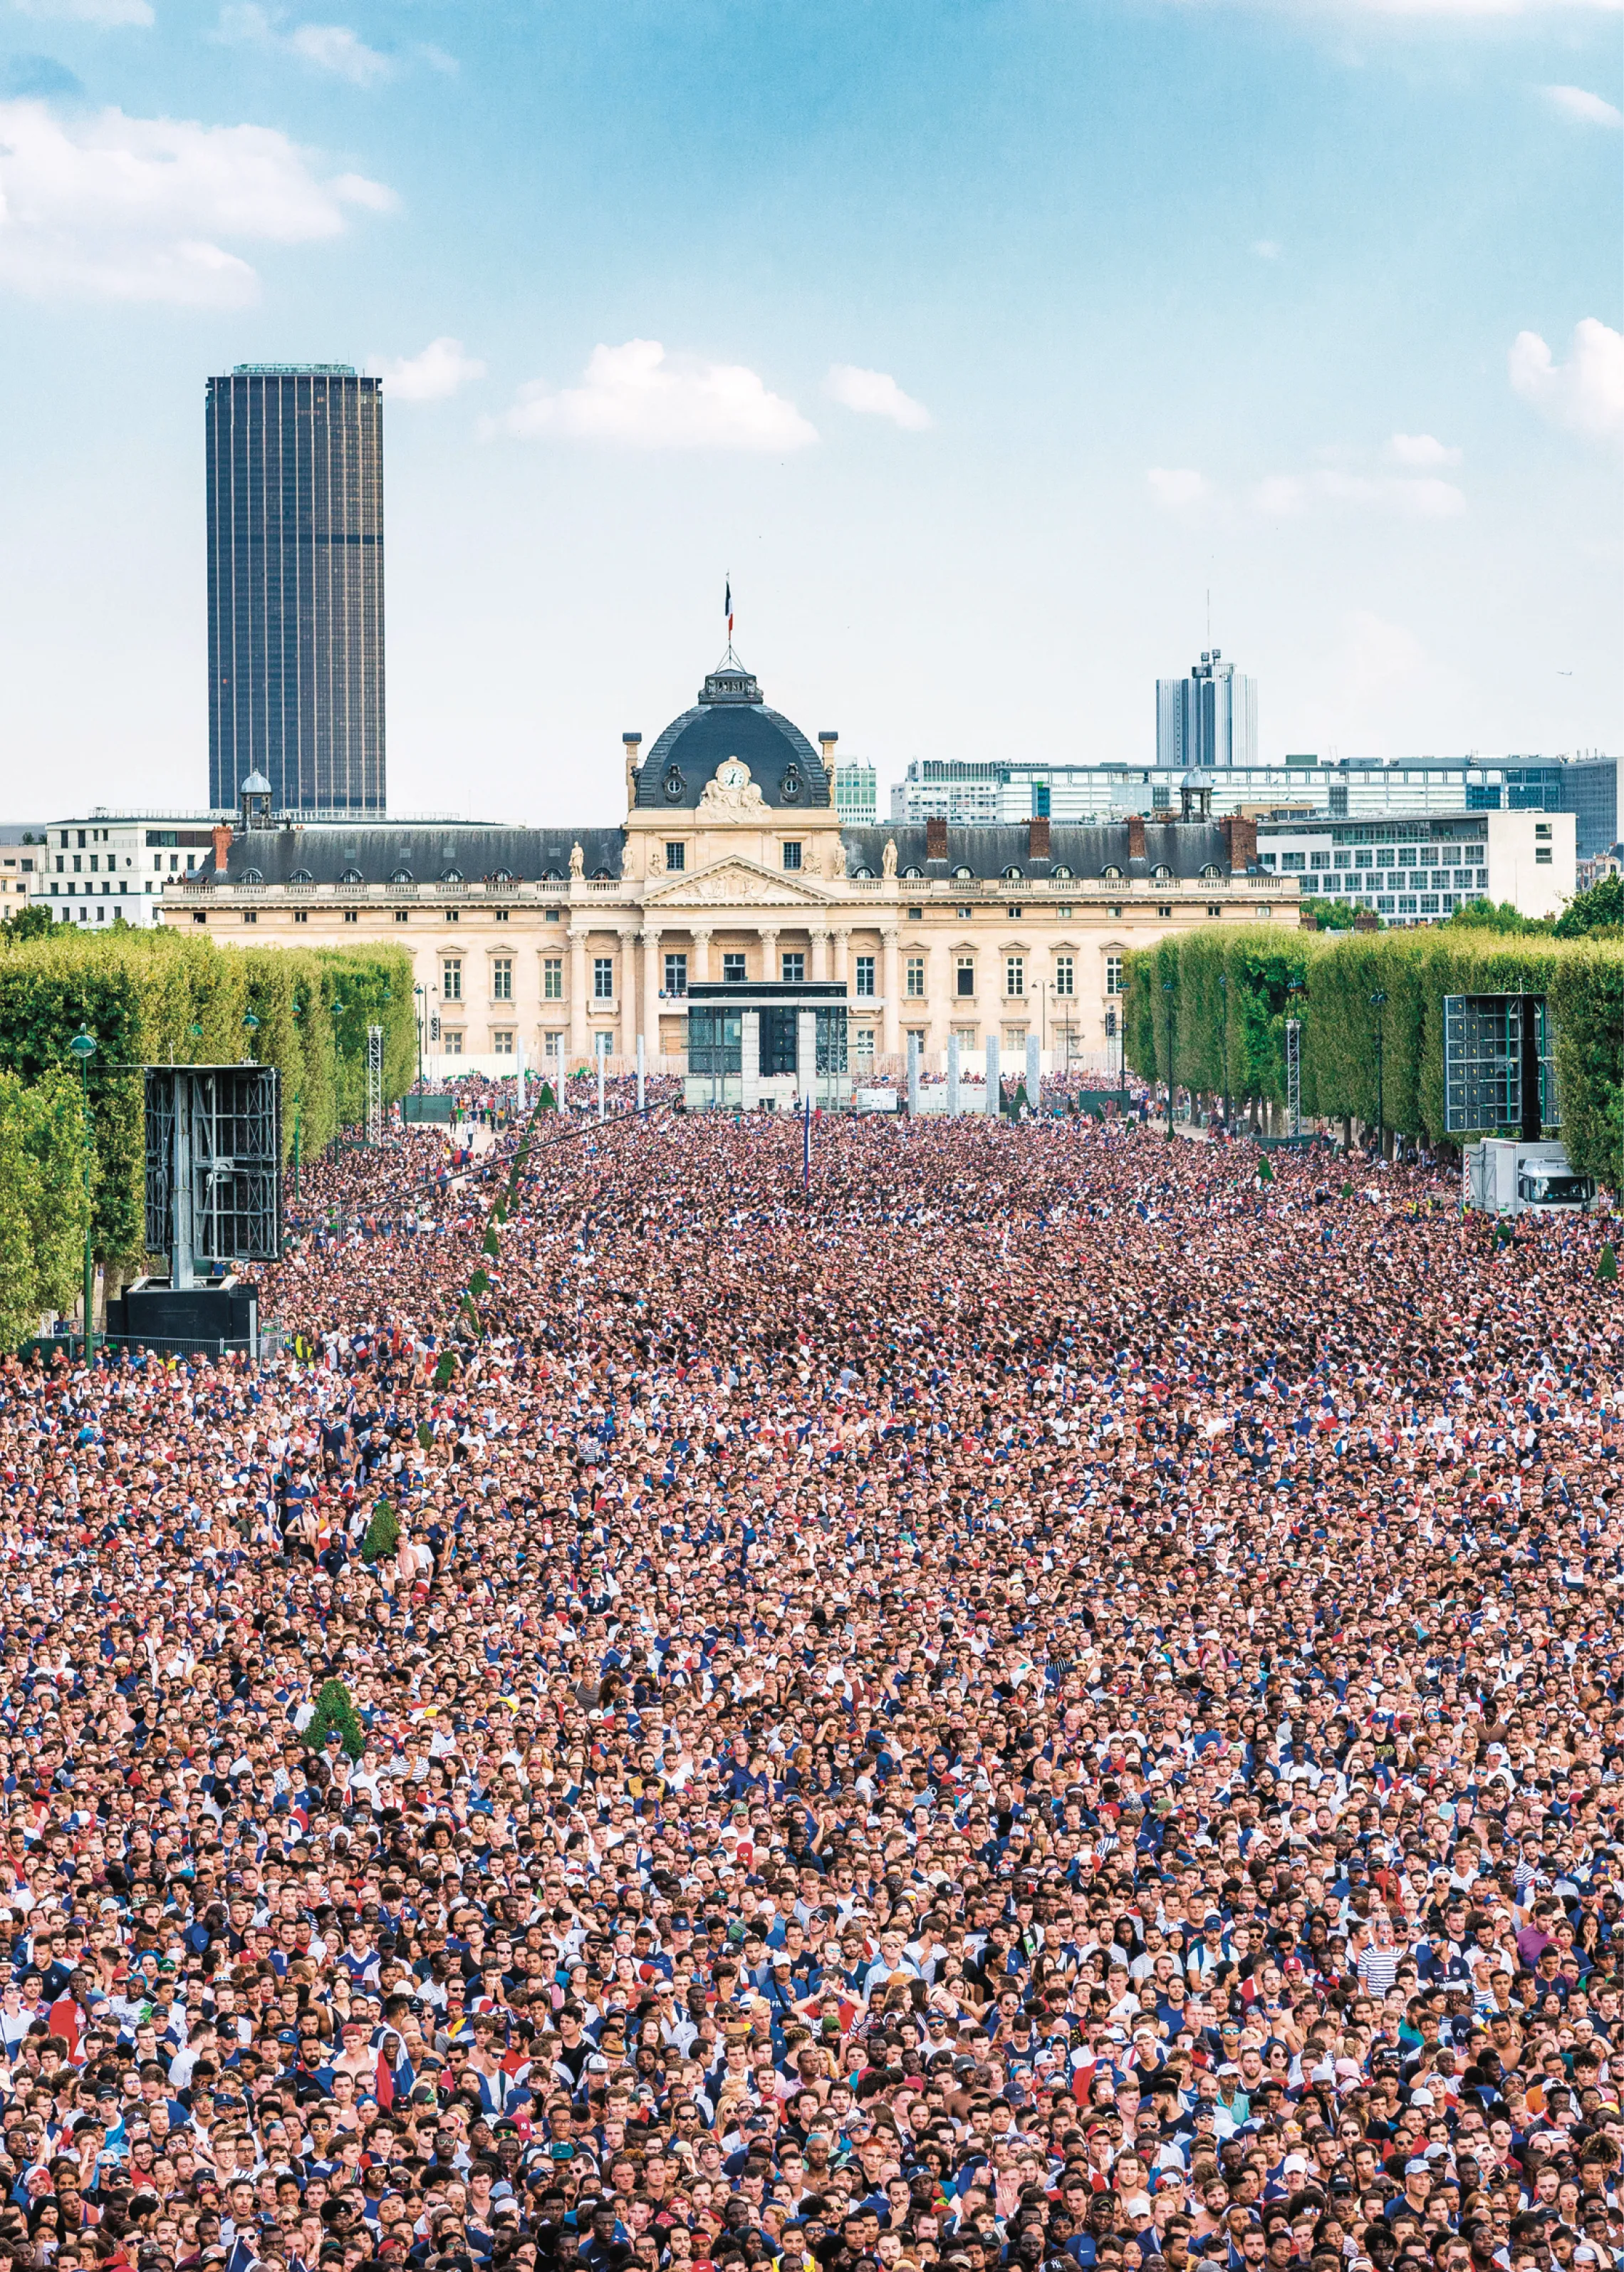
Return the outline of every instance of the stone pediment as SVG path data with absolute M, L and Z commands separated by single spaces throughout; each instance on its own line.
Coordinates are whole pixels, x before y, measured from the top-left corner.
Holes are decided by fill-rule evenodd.
M 751 860 L 741 860 L 735 854 L 692 875 L 671 876 L 658 889 L 644 893 L 644 906 L 669 913 L 682 908 L 746 907 L 759 908 L 826 908 L 829 898 L 813 885 L 800 883 L 793 876 L 781 876 Z

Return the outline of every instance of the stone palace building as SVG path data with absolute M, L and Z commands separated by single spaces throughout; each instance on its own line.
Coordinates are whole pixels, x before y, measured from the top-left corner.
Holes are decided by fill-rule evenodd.
M 993 1038 L 1017 1058 L 1035 1033 L 1047 1068 L 1116 1066 L 1115 1007 L 1123 952 L 1195 923 L 1299 920 L 1296 882 L 1258 870 L 1255 822 L 1210 817 L 1205 791 L 1191 786 L 1177 818 L 1069 825 L 1045 819 L 962 827 L 942 821 L 844 827 L 831 796 L 834 733 L 808 737 L 766 704 L 758 684 L 731 654 L 644 756 L 641 735 L 624 735 L 626 813 L 618 827 L 513 827 L 480 824 L 305 824 L 271 812 L 269 784 L 250 775 L 236 825 L 215 827 L 212 856 L 163 893 L 166 924 L 205 927 L 221 943 L 316 945 L 388 938 L 412 954 L 428 1071 L 509 1070 L 519 1048 L 531 1068 L 584 1065 L 606 1049 L 612 1071 L 630 1065 L 641 1035 L 650 1070 L 685 1071 L 687 990 L 698 982 L 845 983 L 852 1072 L 899 1069 L 912 1034 L 919 1034 L 927 1071 L 941 1071 L 953 1034 L 966 1058 Z

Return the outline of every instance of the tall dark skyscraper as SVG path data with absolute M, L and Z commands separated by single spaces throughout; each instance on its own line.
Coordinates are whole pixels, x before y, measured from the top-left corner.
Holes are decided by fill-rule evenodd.
M 270 781 L 274 811 L 382 812 L 385 808 L 384 543 L 381 383 L 343 365 L 246 365 L 208 381 L 206 397 L 211 805 L 234 808 L 242 780 L 257 768 Z

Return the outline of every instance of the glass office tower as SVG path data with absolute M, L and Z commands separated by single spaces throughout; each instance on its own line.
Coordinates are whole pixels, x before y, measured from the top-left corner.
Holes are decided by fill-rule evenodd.
M 246 365 L 208 381 L 206 395 L 210 803 L 216 809 L 235 807 L 242 781 L 257 768 L 271 781 L 272 810 L 305 812 L 383 812 L 386 807 L 381 382 L 339 365 Z

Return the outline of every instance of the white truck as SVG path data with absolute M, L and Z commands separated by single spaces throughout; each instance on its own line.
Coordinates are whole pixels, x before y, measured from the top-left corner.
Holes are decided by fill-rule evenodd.
M 1531 1142 L 1511 1138 L 1489 1138 L 1466 1147 L 1463 1154 L 1462 1201 L 1469 1208 L 1499 1214 L 1553 1213 L 1587 1209 L 1594 1204 L 1597 1188 L 1591 1177 L 1574 1172 L 1560 1141 Z

